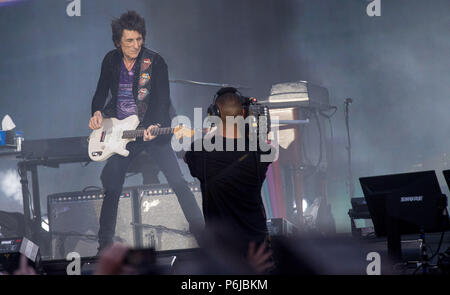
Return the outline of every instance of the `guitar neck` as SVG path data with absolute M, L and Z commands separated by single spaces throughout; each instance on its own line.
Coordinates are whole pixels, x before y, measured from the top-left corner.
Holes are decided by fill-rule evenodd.
M 127 138 L 132 138 L 143 137 L 144 135 L 144 131 L 147 129 L 139 128 L 135 130 L 127 130 L 123 132 L 123 134 L 122 138 L 126 139 Z M 176 128 L 167 127 L 163 127 L 165 128 L 156 128 L 150 133 L 153 135 L 158 135 L 173 134 L 175 129 Z

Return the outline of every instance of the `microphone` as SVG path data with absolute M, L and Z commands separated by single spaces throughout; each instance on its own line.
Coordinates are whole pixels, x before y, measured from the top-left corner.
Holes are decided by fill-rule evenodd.
M 353 102 L 352 98 L 346 98 L 344 102 L 346 105 L 347 103 L 347 105 L 352 103 Z

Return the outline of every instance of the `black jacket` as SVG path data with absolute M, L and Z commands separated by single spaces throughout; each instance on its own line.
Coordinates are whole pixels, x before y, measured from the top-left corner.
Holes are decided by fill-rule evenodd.
M 231 228 L 237 240 L 232 242 L 245 253 L 248 249 L 248 242 L 253 241 L 259 243 L 265 240 L 268 232 L 265 211 L 261 195 L 261 190 L 270 162 L 260 162 L 261 151 L 255 152 L 249 151 L 249 143 L 247 138 L 245 143 L 246 151 L 237 151 L 237 139 L 229 139 L 216 135 L 212 140 L 222 140 L 224 149 L 230 143 L 235 147 L 234 151 L 207 151 L 203 149 L 195 151 L 195 142 L 191 147 L 191 151 L 186 152 L 185 159 L 192 176 L 200 179 L 202 194 L 202 205 L 206 228 L 213 226 L 212 231 L 219 230 L 213 227 L 220 225 L 225 230 Z
M 168 69 L 164 60 L 159 54 L 144 47 L 143 46 L 136 61 L 133 85 L 133 95 L 138 107 L 138 112 L 141 122 L 140 126 L 145 128 L 153 124 L 159 123 L 162 127 L 166 127 L 170 126 L 171 121 L 169 116 L 170 98 L 168 75 Z M 104 117 L 117 117 L 117 112 L 116 107 L 121 63 L 124 55 L 120 49 L 116 49 L 107 53 L 103 60 L 102 65 L 101 72 L 96 91 L 93 98 L 91 111 L 93 115 L 96 111 L 100 110 Z M 139 85 L 141 74 L 148 74 L 151 79 L 143 86 Z M 146 88 L 148 94 L 142 99 L 138 98 L 139 91 L 143 88 Z M 144 60 L 148 66 L 150 59 L 150 66 L 145 70 Z

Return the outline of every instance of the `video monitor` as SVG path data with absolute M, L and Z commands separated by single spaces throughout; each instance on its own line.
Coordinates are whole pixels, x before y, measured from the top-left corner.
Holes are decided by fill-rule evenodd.
M 422 229 L 425 232 L 438 232 L 443 230 L 448 227 L 448 215 L 446 215 L 446 197 L 442 194 L 435 171 L 425 171 L 421 172 L 417 172 L 367 177 L 363 177 L 359 179 L 367 204 L 374 225 L 374 229 L 377 236 L 388 236 L 388 225 L 395 224 L 397 234 L 411 234 L 420 233 Z

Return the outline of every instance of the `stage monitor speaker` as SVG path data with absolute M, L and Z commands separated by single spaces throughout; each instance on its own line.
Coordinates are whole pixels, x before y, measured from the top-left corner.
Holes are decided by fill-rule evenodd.
M 92 191 L 61 193 L 48 196 L 48 206 L 49 224 L 51 237 L 52 259 L 66 259 L 67 254 L 71 252 L 75 252 L 79 253 L 81 257 L 88 257 L 95 256 L 98 251 L 98 240 L 99 220 L 104 194 L 102 190 Z M 131 246 L 135 246 L 135 240 L 133 226 L 133 190 L 124 188 L 119 201 L 117 220 L 114 241 L 124 243 Z
M 198 246 L 194 237 L 189 231 L 189 225 L 182 211 L 177 198 L 172 189 L 166 185 L 149 185 L 138 188 L 137 193 L 139 197 L 140 217 L 141 222 L 139 234 L 141 235 L 142 246 L 145 248 L 153 248 L 157 251 L 197 248 Z M 194 183 L 190 183 L 189 188 L 193 193 L 200 208 L 202 208 L 202 200 L 200 186 Z

